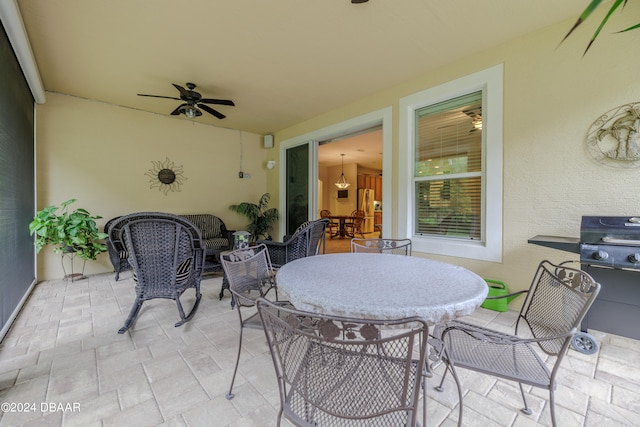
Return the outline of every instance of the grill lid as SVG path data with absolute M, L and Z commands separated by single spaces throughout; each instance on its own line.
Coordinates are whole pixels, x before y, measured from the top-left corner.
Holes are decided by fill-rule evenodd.
M 636 246 L 640 245 L 640 217 L 611 217 L 589 216 L 583 216 L 581 224 L 581 243 L 594 244 L 603 243 L 607 244 L 630 245 Z

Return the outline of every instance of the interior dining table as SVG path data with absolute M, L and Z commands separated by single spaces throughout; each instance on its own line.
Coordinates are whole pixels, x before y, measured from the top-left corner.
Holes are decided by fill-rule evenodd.
M 351 219 L 353 217 L 349 215 L 330 215 L 328 218 L 332 221 L 338 221 L 338 229 L 335 233 L 331 235 L 331 238 L 337 237 L 344 238 L 347 236 L 346 224 L 347 220 Z
M 302 258 L 283 265 L 276 274 L 276 281 L 279 290 L 287 294 L 289 301 L 299 310 L 339 316 L 387 320 L 417 316 L 432 325 L 470 314 L 481 305 L 488 293 L 488 286 L 482 278 L 468 269 L 444 262 L 412 256 L 366 253 L 338 253 Z

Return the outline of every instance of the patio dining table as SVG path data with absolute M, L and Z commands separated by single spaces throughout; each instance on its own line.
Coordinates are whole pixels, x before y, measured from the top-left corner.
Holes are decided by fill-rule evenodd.
M 411 256 L 364 253 L 338 253 L 302 258 L 286 264 L 277 271 L 276 279 L 278 288 L 286 293 L 292 304 L 299 310 L 348 317 L 388 320 L 417 316 L 432 324 L 443 322 L 471 313 L 482 304 L 488 293 L 488 286 L 480 276 L 462 267 L 429 259 Z

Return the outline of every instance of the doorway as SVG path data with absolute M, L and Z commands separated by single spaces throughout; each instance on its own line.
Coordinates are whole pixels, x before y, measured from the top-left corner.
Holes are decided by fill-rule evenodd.
M 279 158 L 283 165 L 287 164 L 289 150 L 304 145 L 309 148 L 306 159 L 297 159 L 296 162 L 308 163 L 308 184 L 306 198 L 308 202 L 308 220 L 320 218 L 320 207 L 331 206 L 331 198 L 339 212 L 356 210 L 358 194 L 358 171 L 360 171 L 360 180 L 369 175 L 378 177 L 379 193 L 383 198 L 386 193 L 385 206 L 389 207 L 384 216 L 380 215 L 382 235 L 392 236 L 391 209 L 392 204 L 391 195 L 392 110 L 391 106 L 281 142 Z M 289 203 L 288 190 L 290 177 L 285 173 L 279 176 L 280 204 L 279 208 L 281 213 L 280 228 L 286 231 L 287 225 L 285 219 L 289 218 L 288 211 L 294 207 Z M 337 206 L 338 199 L 337 188 L 334 184 L 342 172 L 342 158 L 340 154 L 345 154 L 344 171 L 350 183 L 346 196 L 341 194 L 347 201 Z M 355 147 L 351 153 L 352 159 L 346 159 L 349 154 L 348 145 L 352 139 L 372 138 L 372 134 L 378 140 L 369 146 L 368 155 Z M 321 161 L 320 156 L 325 154 L 325 149 L 331 159 Z M 374 160 L 366 161 L 367 156 L 374 156 L 377 163 L 373 164 Z M 334 151 L 345 150 L 347 152 L 336 155 Z M 360 188 L 365 188 L 366 182 L 360 184 Z M 363 160 L 356 161 L 356 157 Z M 359 162 L 364 163 L 360 167 Z M 382 210 L 382 202 L 379 210 Z
M 360 227 L 362 234 L 356 237 L 380 237 L 382 228 L 383 206 L 382 180 L 383 148 L 383 140 L 382 125 L 360 131 L 318 143 L 318 212 L 324 210 L 340 216 L 350 215 L 356 210 L 362 210 L 366 216 Z M 349 252 L 349 237 L 341 236 L 338 230 L 339 224 L 335 223 L 331 234 L 327 233 L 327 253 Z M 350 186 L 341 189 L 335 184 L 342 175 Z

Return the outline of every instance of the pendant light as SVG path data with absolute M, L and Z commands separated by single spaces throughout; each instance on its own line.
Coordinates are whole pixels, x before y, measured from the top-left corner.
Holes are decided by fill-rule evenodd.
M 342 167 L 341 174 L 338 180 L 335 184 L 339 189 L 345 189 L 350 186 L 350 184 L 346 179 L 345 175 L 344 174 L 344 158 L 345 154 L 341 154 L 342 158 Z

